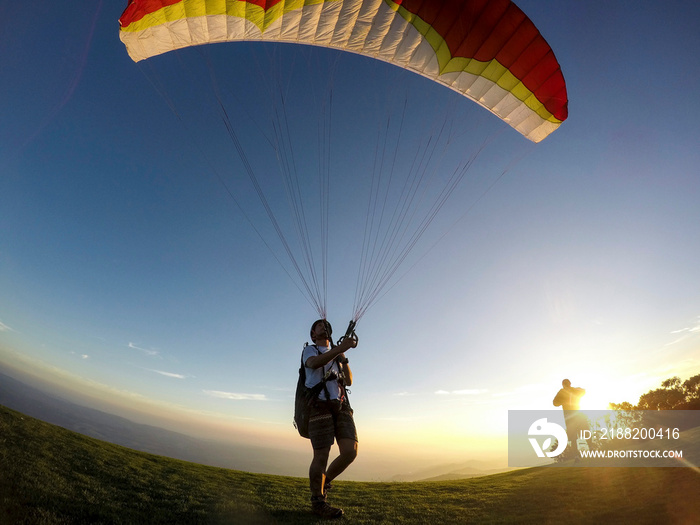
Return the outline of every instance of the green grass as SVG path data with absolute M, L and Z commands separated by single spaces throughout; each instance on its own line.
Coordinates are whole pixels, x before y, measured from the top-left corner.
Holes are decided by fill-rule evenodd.
M 307 479 L 248 473 L 200 465 L 142 453 L 93 439 L 28 417 L 0 406 L 0 523 L 23 524 L 197 524 L 316 523 L 309 510 Z M 697 523 L 700 518 L 700 474 L 691 468 L 538 468 L 458 481 L 406 483 L 335 482 L 331 502 L 345 509 L 346 516 L 341 522 L 364 524 L 428 523 L 437 525 L 457 523 L 661 523 Z

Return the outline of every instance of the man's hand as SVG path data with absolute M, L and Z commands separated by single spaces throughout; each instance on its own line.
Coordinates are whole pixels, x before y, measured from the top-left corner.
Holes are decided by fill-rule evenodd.
M 320 355 L 309 357 L 305 364 L 308 367 L 314 369 L 324 366 L 338 356 L 343 354 L 346 350 L 357 347 L 357 341 L 350 337 L 345 337 L 341 342 L 330 350 Z
M 357 347 L 358 342 L 355 338 L 348 336 L 349 337 L 344 337 L 342 341 L 338 344 L 336 348 L 342 348 L 341 352 L 344 352 L 349 349 Z

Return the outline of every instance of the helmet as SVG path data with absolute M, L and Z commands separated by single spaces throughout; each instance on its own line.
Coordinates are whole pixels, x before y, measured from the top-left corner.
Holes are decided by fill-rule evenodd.
M 313 334 L 314 330 L 319 323 L 325 323 L 328 337 L 331 337 L 332 333 L 332 327 L 330 323 L 326 320 L 324 319 L 317 319 L 312 325 L 310 331 L 310 336 L 313 341 Z

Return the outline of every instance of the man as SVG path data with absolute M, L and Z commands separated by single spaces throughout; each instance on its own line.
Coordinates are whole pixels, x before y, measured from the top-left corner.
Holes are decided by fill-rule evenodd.
M 562 382 L 562 389 L 559 390 L 553 401 L 554 406 L 561 406 L 564 412 L 568 440 L 573 444 L 576 444 L 578 432 L 586 427 L 585 419 L 579 412 L 580 399 L 586 393 L 585 389 L 571 386 L 571 381 L 565 378 Z
M 313 458 L 309 471 L 312 508 L 315 514 L 325 518 L 340 518 L 343 514 L 342 509 L 331 507 L 327 502 L 327 493 L 331 486 L 331 482 L 353 462 L 357 454 L 357 434 L 345 387 L 352 385 L 352 374 L 344 352 L 357 346 L 357 340 L 347 336 L 337 346 L 331 347 L 332 326 L 324 319 L 318 319 L 311 327 L 310 335 L 314 344 L 305 346 L 302 358 L 306 369 L 306 384 L 308 388 L 324 383 L 316 399 L 312 402 L 309 419 L 309 435 L 313 449 Z M 335 439 L 338 444 L 339 456 L 328 466 L 329 454 Z

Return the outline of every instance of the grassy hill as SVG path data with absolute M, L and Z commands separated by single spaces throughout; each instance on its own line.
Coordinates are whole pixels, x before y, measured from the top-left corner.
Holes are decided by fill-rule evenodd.
M 205 466 L 139 452 L 90 438 L 28 417 L 0 406 L 0 523 L 53 524 L 199 524 L 315 523 L 308 510 L 308 487 L 306 479 L 254 474 Z M 537 468 L 457 481 L 400 483 L 337 482 L 331 502 L 346 509 L 345 523 L 389 523 L 538 523 L 697 523 L 700 516 L 700 470 L 687 468 Z

